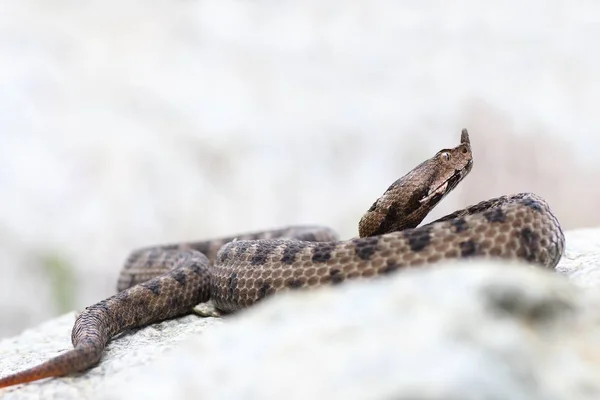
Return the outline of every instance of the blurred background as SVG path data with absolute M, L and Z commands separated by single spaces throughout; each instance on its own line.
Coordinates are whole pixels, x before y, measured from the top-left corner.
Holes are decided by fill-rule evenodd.
M 78 1 L 17 0 L 0 2 L 0 338 L 12 335 L 64 312 L 85 307 L 114 293 L 119 269 L 131 249 L 157 243 L 199 239 L 296 223 L 329 224 L 345 238 L 356 236 L 358 220 L 389 184 L 441 148 L 458 145 L 461 128 L 469 128 L 474 154 L 474 171 L 425 221 L 470 204 L 506 193 L 532 191 L 546 198 L 566 229 L 599 226 L 600 179 L 599 138 L 595 131 L 600 124 L 600 54 L 600 4 L 589 1 L 538 0 L 493 2 L 427 0 L 414 1 L 292 0 Z

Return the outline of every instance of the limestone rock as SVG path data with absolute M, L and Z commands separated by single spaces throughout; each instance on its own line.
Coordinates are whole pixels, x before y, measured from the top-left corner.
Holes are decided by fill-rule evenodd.
M 304 295 L 296 293 L 267 302 L 190 341 L 167 357 L 140 371 L 140 375 L 124 390 L 103 395 L 104 399 L 160 398 L 203 399 L 474 399 L 499 400 L 598 399 L 600 395 L 600 325 L 597 317 L 600 301 L 556 274 L 521 265 L 476 263 L 410 271 L 373 282 L 363 282 Z
M 112 390 L 119 391 L 126 387 L 129 381 L 139 374 L 139 368 L 164 355 L 166 351 L 192 336 L 197 336 L 207 328 L 219 324 L 221 320 L 214 318 L 199 318 L 193 315 L 152 325 L 136 331 L 123 334 L 109 343 L 107 350 L 99 365 L 85 373 L 56 379 L 48 379 L 6 389 L 3 396 L 0 388 L 0 396 L 1 400 L 16 399 L 94 399 L 100 393 L 106 390 L 110 393 Z M 20 335 L 0 342 L 0 376 L 35 365 L 71 348 L 70 336 L 76 313 L 69 313 L 35 328 L 27 330 Z
M 566 241 L 566 251 L 556 269 L 559 273 L 567 276 L 573 282 L 583 287 L 587 288 L 596 289 L 600 288 L 600 229 L 589 228 L 570 231 L 565 233 Z

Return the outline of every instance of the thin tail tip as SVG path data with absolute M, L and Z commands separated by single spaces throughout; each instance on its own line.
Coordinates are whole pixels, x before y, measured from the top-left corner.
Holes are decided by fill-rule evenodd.
M 16 385 L 28 383 L 48 378 L 60 377 L 85 370 L 96 364 L 99 361 L 101 353 L 99 347 L 82 345 L 59 355 L 35 366 L 0 378 L 0 389 L 11 387 Z
M 25 384 L 48 378 L 60 377 L 66 375 L 69 371 L 56 365 L 56 359 L 52 359 L 41 364 L 32 367 L 0 378 L 0 389 L 2 389 L 18 385 Z
M 51 377 L 54 375 L 50 374 L 45 374 L 31 373 L 27 370 L 0 378 L 0 389 L 4 389 L 15 386 L 32 382 Z

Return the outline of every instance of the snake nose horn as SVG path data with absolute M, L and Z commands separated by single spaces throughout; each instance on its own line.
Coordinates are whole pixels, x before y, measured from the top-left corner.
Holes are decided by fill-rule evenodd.
M 470 143 L 470 141 L 468 132 L 466 128 L 463 128 L 461 132 L 461 143 L 471 144 Z

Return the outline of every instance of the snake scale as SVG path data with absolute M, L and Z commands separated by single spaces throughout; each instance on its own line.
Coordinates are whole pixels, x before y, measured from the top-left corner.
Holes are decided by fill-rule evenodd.
M 198 304 L 211 300 L 220 312 L 229 313 L 251 305 L 274 293 L 289 290 L 339 284 L 347 280 L 385 275 L 403 268 L 433 263 L 446 259 L 477 257 L 490 257 L 521 260 L 549 268 L 555 267 L 563 254 L 565 241 L 559 222 L 543 199 L 533 193 L 520 193 L 491 199 L 455 212 L 423 226 L 417 227 L 429 212 L 472 170 L 473 160 L 468 131 L 463 128 L 460 144 L 453 148 L 441 150 L 395 182 L 373 204 L 359 222 L 359 237 L 340 242 L 334 230 L 318 226 L 297 226 L 212 240 L 148 247 L 133 251 L 126 261 L 117 285 L 118 293 L 83 310 L 76 319 L 72 332 L 73 349 L 31 368 L 0 379 L 0 388 L 86 370 L 99 362 L 108 341 L 120 332 L 189 313 Z

